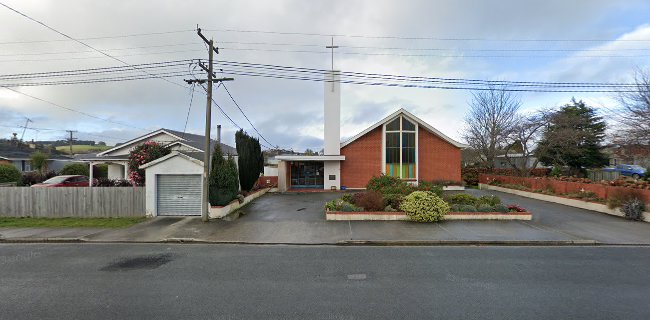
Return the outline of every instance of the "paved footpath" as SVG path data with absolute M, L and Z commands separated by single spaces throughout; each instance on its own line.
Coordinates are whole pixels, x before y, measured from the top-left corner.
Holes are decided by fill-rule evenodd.
M 0 229 L 0 237 L 7 241 L 76 240 L 92 242 L 149 242 L 190 241 L 224 243 L 295 244 L 356 244 L 361 243 L 394 244 L 461 244 L 465 243 L 540 244 L 627 244 L 650 245 L 650 223 L 630 221 L 600 213 L 494 191 L 468 190 L 473 195 L 496 194 L 507 204 L 519 204 L 533 212 L 533 221 L 449 221 L 433 224 L 426 224 L 397 221 L 328 221 L 324 219 L 323 206 L 325 202 L 341 195 L 336 193 L 266 194 L 242 209 L 244 215 L 234 221 L 216 220 L 204 224 L 198 217 L 161 217 L 124 229 Z
M 0 319 L 322 319 L 627 319 L 650 319 L 650 306 L 648 302 L 650 247 L 502 247 L 480 246 L 443 247 L 376 247 L 205 245 L 147 244 L 0 244 Z

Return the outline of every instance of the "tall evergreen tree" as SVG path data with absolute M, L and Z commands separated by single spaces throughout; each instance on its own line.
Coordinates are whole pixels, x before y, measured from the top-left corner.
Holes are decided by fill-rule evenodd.
M 238 157 L 239 181 L 240 181 L 242 190 L 248 191 L 252 189 L 255 183 L 258 179 L 261 173 L 263 172 L 264 160 L 261 150 L 261 146 L 258 139 L 250 136 L 242 130 L 236 132 L 235 138 Z
M 219 144 L 217 144 L 214 149 L 211 160 L 211 167 L 209 179 L 209 201 L 211 205 L 221 206 L 226 205 L 236 198 L 239 190 L 239 180 L 236 166 L 231 156 L 228 156 L 228 160 L 224 159 L 223 153 Z
M 571 103 L 564 106 L 559 110 L 551 114 L 549 123 L 545 130 L 536 150 L 536 155 L 544 165 L 565 166 L 570 167 L 572 174 L 577 174 L 585 167 L 600 167 L 608 164 L 608 157 L 602 153 L 606 124 L 602 117 L 596 115 L 596 111 L 583 102 L 572 99 Z

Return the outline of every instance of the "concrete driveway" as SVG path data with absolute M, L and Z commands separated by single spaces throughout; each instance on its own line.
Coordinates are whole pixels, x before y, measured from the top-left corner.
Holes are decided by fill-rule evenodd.
M 266 194 L 242 209 L 243 215 L 238 219 L 231 221 L 219 220 L 203 223 L 197 218 L 158 218 L 150 222 L 122 230 L 113 230 L 92 235 L 85 239 L 93 241 L 129 241 L 196 240 L 217 242 L 283 244 L 331 244 L 335 243 L 373 241 L 388 243 L 402 241 L 479 242 L 483 243 L 498 242 L 586 242 L 593 241 L 605 244 L 650 244 L 650 224 L 630 221 L 595 212 L 493 191 L 470 190 L 466 192 L 476 195 L 494 194 L 502 198 L 504 204 L 520 204 L 533 212 L 533 221 L 452 221 L 430 224 L 396 221 L 326 221 L 323 212 L 324 202 L 340 197 L 341 193 L 300 193 Z

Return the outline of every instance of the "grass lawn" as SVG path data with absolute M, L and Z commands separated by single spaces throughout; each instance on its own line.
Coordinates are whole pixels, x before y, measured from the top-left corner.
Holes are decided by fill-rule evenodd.
M 14 227 L 18 228 L 41 227 L 79 227 L 102 228 L 121 228 L 126 227 L 145 221 L 146 217 L 124 218 L 43 218 L 21 217 L 0 217 L 0 227 Z
M 99 152 L 107 150 L 113 147 L 110 146 L 106 146 L 94 145 L 95 146 L 87 145 L 73 145 L 72 148 L 73 153 L 82 153 Z M 58 151 L 67 153 L 71 152 L 69 146 L 57 146 L 56 149 Z

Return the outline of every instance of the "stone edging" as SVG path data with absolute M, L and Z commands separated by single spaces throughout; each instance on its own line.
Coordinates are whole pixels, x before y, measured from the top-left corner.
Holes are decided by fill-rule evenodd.
M 479 184 L 479 189 L 490 190 L 513 194 L 525 197 L 569 206 L 598 212 L 620 217 L 624 217 L 624 215 L 618 208 L 612 209 L 603 204 L 562 197 L 531 192 L 507 188 L 485 184 Z M 644 217 L 643 221 L 650 222 L 650 213 L 644 212 Z
M 352 212 L 330 211 L 326 211 L 326 220 L 341 221 L 362 221 L 366 220 L 373 221 L 407 221 L 411 219 L 403 212 Z M 531 220 L 533 215 L 529 212 L 512 212 L 508 213 L 494 212 L 449 212 L 442 220 Z

